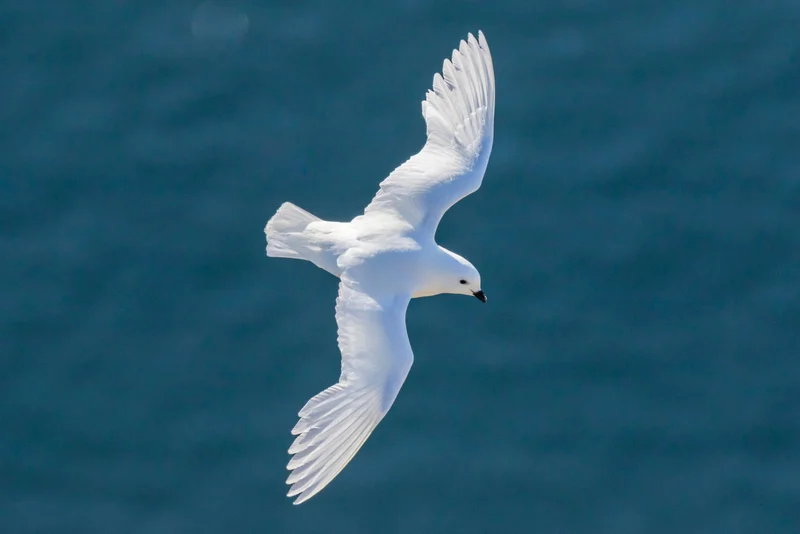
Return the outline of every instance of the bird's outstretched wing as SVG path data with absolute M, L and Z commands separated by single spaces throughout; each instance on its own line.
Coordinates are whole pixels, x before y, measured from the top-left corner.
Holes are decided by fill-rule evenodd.
M 375 212 L 388 212 L 410 223 L 414 228 L 434 233 L 445 211 L 461 199 L 475 191 L 480 187 L 492 147 L 495 98 L 495 84 L 491 55 L 483 33 L 479 31 L 477 41 L 471 33 L 466 41 L 461 41 L 459 49 L 453 51 L 452 60 L 444 60 L 442 74 L 435 74 L 432 87 L 422 104 L 422 113 L 427 125 L 427 141 L 423 149 L 392 172 L 380 185 L 380 189 L 365 210 L 365 215 Z
M 382 295 L 368 294 L 345 273 L 340 284 L 336 307 L 339 347 L 342 354 L 342 367 L 339 382 L 310 399 L 299 413 L 300 420 L 291 432 L 298 436 L 288 450 L 293 455 L 287 467 L 291 472 L 286 484 L 292 484 L 287 496 L 299 495 L 293 504 L 301 504 L 323 489 L 350 461 L 390 408 L 404 381 L 413 362 L 413 355 L 406 331 L 405 316 L 410 295 Z

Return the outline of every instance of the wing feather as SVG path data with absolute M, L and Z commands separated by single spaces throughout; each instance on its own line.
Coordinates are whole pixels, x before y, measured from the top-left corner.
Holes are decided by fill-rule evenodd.
M 349 462 L 389 410 L 413 362 L 413 357 L 405 326 L 405 313 L 410 297 L 406 295 L 373 296 L 367 294 L 345 274 L 343 274 L 336 306 L 339 345 L 342 356 L 342 370 L 339 382 L 310 399 L 298 414 L 300 419 L 292 431 L 297 436 L 288 451 L 292 456 L 287 466 L 291 472 L 286 483 L 291 485 L 287 496 L 298 496 L 294 503 L 299 505 L 323 489 Z
M 481 185 L 492 147 L 495 97 L 494 75 L 490 51 L 483 33 L 479 32 L 477 40 L 472 34 L 453 51 L 451 59 L 444 61 L 441 74 L 434 74 L 432 87 L 422 104 L 422 113 L 426 122 L 427 140 L 422 150 L 393 171 L 380 185 L 379 191 L 365 210 L 365 217 L 376 212 L 391 213 L 409 223 L 415 228 L 434 233 L 444 213 L 459 200 L 477 190 Z

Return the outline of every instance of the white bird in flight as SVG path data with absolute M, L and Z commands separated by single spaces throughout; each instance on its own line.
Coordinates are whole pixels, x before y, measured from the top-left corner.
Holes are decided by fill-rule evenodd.
M 446 293 L 470 295 L 486 303 L 479 272 L 471 263 L 459 255 L 436 244 L 435 233 L 444 211 L 480 187 L 492 148 L 495 95 L 494 75 L 490 52 L 484 35 L 479 31 L 477 40 L 471 33 L 433 77 L 433 85 L 421 107 L 428 131 L 425 147 L 388 175 L 364 213 L 347 222 L 324 221 L 288 202 L 283 204 L 265 226 L 267 256 L 308 260 L 341 279 L 335 311 L 342 362 L 339 382 L 311 398 L 298 414 L 300 419 L 291 433 L 297 436 L 289 450 L 289 497 L 298 496 L 293 504 L 300 504 L 318 493 L 347 465 L 391 407 L 413 363 L 413 354 L 406 331 L 405 316 L 410 299 Z

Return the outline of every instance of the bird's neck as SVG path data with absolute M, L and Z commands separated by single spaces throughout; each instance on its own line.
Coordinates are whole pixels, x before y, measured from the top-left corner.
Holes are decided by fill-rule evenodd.
M 454 271 L 458 264 L 452 252 L 438 245 L 434 245 L 431 252 L 425 255 L 422 267 L 419 272 L 421 273 L 421 277 L 417 285 L 417 289 L 412 293 L 412 298 L 416 298 L 432 296 L 448 292 L 447 288 L 451 285 Z

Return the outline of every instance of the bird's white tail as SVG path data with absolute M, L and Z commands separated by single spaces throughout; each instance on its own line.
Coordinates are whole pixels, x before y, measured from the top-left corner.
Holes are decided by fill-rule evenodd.
M 308 259 L 302 251 L 304 240 L 302 235 L 310 223 L 319 221 L 319 218 L 291 203 L 285 201 L 269 221 L 268 221 L 264 230 L 267 240 L 267 246 L 266 251 L 268 256 L 273 257 Z

